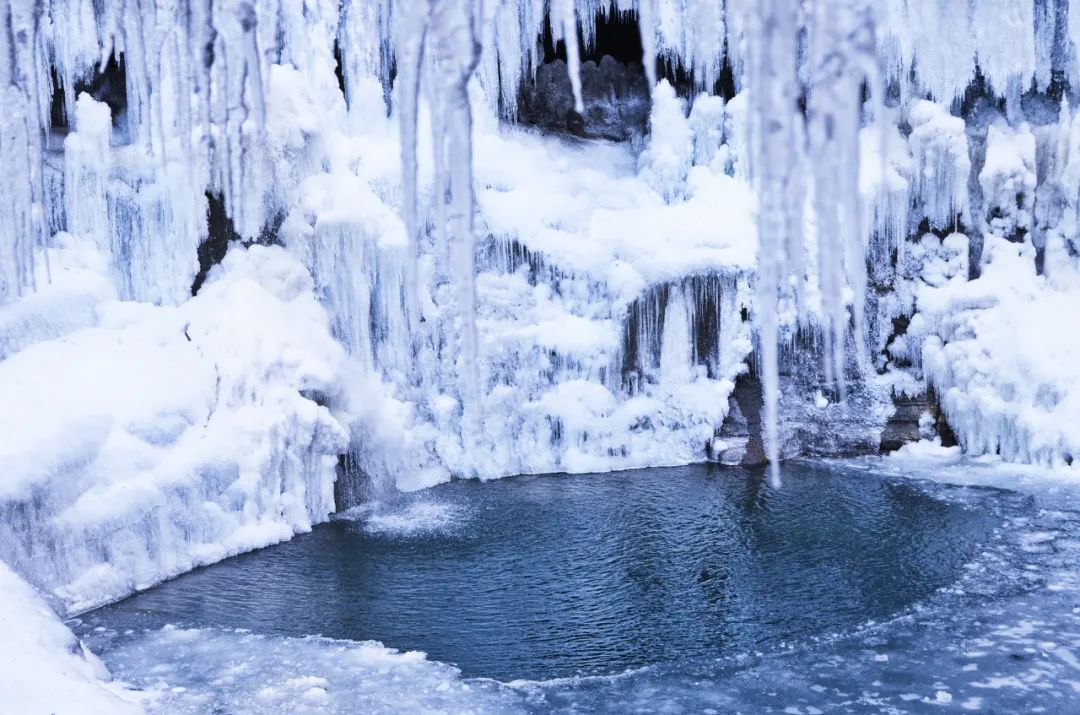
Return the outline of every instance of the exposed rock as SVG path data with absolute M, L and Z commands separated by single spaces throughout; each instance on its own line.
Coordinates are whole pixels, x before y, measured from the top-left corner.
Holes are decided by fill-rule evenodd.
M 541 65 L 537 70 L 534 82 L 524 85 L 520 102 L 520 121 L 553 131 L 566 132 L 580 137 L 623 141 L 643 136 L 647 127 L 650 105 L 648 87 L 641 64 L 636 63 L 622 64 L 606 54 L 598 64 L 589 60 L 581 65 L 581 73 L 584 113 L 579 115 L 574 109 L 574 102 L 566 65 L 561 59 Z
M 911 442 L 919 441 L 921 434 L 920 420 L 925 412 L 930 411 L 931 403 L 924 395 L 912 398 L 893 398 L 897 409 L 886 424 L 882 434 L 880 448 L 883 453 L 894 451 Z

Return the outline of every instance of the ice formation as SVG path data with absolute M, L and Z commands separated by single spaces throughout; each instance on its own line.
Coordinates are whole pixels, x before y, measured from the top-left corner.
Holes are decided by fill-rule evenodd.
M 3 558 L 61 606 L 79 609 L 231 553 L 286 537 L 380 489 L 417 489 L 451 477 L 600 470 L 701 460 L 758 461 L 802 452 L 875 450 L 896 401 L 909 400 L 913 434 L 952 431 L 966 450 L 1023 461 L 1070 462 L 1076 455 L 1073 355 L 1080 237 L 1080 119 L 1076 118 L 1080 8 L 1065 0 L 815 0 L 804 8 L 777 0 L 519 0 L 392 3 L 388 0 L 128 0 L 0 0 L 0 355 Z M 604 57 L 611 26 L 637 28 L 639 59 Z M 540 116 L 551 137 L 521 123 Z
M 309 273 L 279 247 L 233 249 L 195 298 L 175 307 L 116 300 L 108 285 L 106 261 L 94 244 L 63 234 L 50 251 L 53 280 L 29 298 L 38 302 L 35 340 L 0 361 L 0 382 L 5 386 L 0 421 L 5 436 L 0 451 L 5 476 L 0 489 L 0 554 L 67 610 L 83 610 L 202 564 L 284 539 L 326 518 L 334 510 L 333 487 L 337 457 L 349 443 L 342 425 L 323 403 L 334 400 L 345 353 L 330 335 L 326 313 L 314 298 Z M 71 325 L 66 315 L 73 303 L 87 308 L 85 325 Z

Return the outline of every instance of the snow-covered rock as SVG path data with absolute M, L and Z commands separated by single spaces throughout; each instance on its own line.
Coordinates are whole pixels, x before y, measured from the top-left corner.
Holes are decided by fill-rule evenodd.
M 0 362 L 4 399 L 0 405 L 0 464 L 0 556 L 67 610 L 79 610 L 111 600 L 199 565 L 287 538 L 326 518 L 332 510 L 336 455 L 344 451 L 348 436 L 324 403 L 337 397 L 345 352 L 329 335 L 327 316 L 313 296 L 310 275 L 280 248 L 234 248 L 197 296 L 175 308 L 103 299 L 90 306 L 93 324 L 25 347 Z M 56 283 L 26 300 L 47 303 L 48 294 L 68 295 L 65 260 L 84 257 L 85 245 L 53 252 Z M 22 314 L 29 309 L 16 303 L 0 310 Z M 71 282 L 77 287 L 83 284 L 78 265 Z

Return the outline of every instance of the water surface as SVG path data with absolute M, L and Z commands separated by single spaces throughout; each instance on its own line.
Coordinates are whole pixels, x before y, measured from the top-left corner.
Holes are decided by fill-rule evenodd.
M 890 617 L 954 581 L 1001 520 L 989 511 L 934 497 L 913 482 L 799 462 L 786 467 L 782 489 L 771 489 L 760 471 L 706 465 L 597 475 L 519 477 L 492 482 L 458 481 L 339 518 L 291 541 L 194 572 L 86 616 L 82 625 L 147 631 L 170 623 L 189 628 L 247 629 L 255 634 L 379 641 L 396 649 L 425 651 L 431 659 L 457 665 L 464 675 L 510 681 L 615 674 L 654 664 L 735 662 Z

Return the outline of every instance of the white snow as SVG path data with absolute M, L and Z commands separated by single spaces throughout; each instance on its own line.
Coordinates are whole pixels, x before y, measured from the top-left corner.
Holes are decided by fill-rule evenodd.
M 286 538 L 324 519 L 334 508 L 332 491 L 336 457 L 348 440 L 340 422 L 311 396 L 335 397 L 344 353 L 329 334 L 324 310 L 315 302 L 308 273 L 279 248 L 233 249 L 197 297 L 174 308 L 104 299 L 91 306 L 98 320 L 53 339 L 36 342 L 0 362 L 0 380 L 6 395 L 0 407 L 0 463 L 5 464 L 0 480 L 0 555 L 67 610 L 80 610 L 114 599 L 196 566 Z M 66 295 L 65 270 L 71 259 L 74 287 L 85 284 L 80 263 L 93 250 L 77 242 L 52 254 L 56 280 L 30 301 L 55 291 Z
M 924 287 L 919 294 L 920 310 L 931 327 L 923 349 L 922 363 L 928 380 L 938 392 L 950 424 L 968 454 L 998 454 L 1007 460 L 1053 466 L 1080 457 L 1080 370 L 1080 284 L 1058 287 L 1033 272 L 1030 245 L 1013 243 L 989 234 L 983 257 L 990 256 L 979 281 L 946 284 L 942 288 Z
M 456 667 L 427 659 L 423 652 L 394 650 L 376 642 L 352 642 L 315 637 L 291 638 L 215 629 L 185 629 L 166 626 L 113 646 L 109 654 L 117 675 L 140 685 L 148 711 L 164 713 L 243 712 L 336 713 L 469 712 L 482 713 L 520 711 L 519 699 L 494 681 L 465 680 Z M 189 686 L 213 682 L 213 688 Z M 149 661 L 156 664 L 152 671 L 144 667 Z
M 54 715 L 132 715 L 143 712 L 137 694 L 111 682 L 107 669 L 61 622 L 40 596 L 5 564 L 0 560 L 0 593 L 4 594 L 0 614 L 0 701 L 5 711 L 24 713 L 50 713 Z

